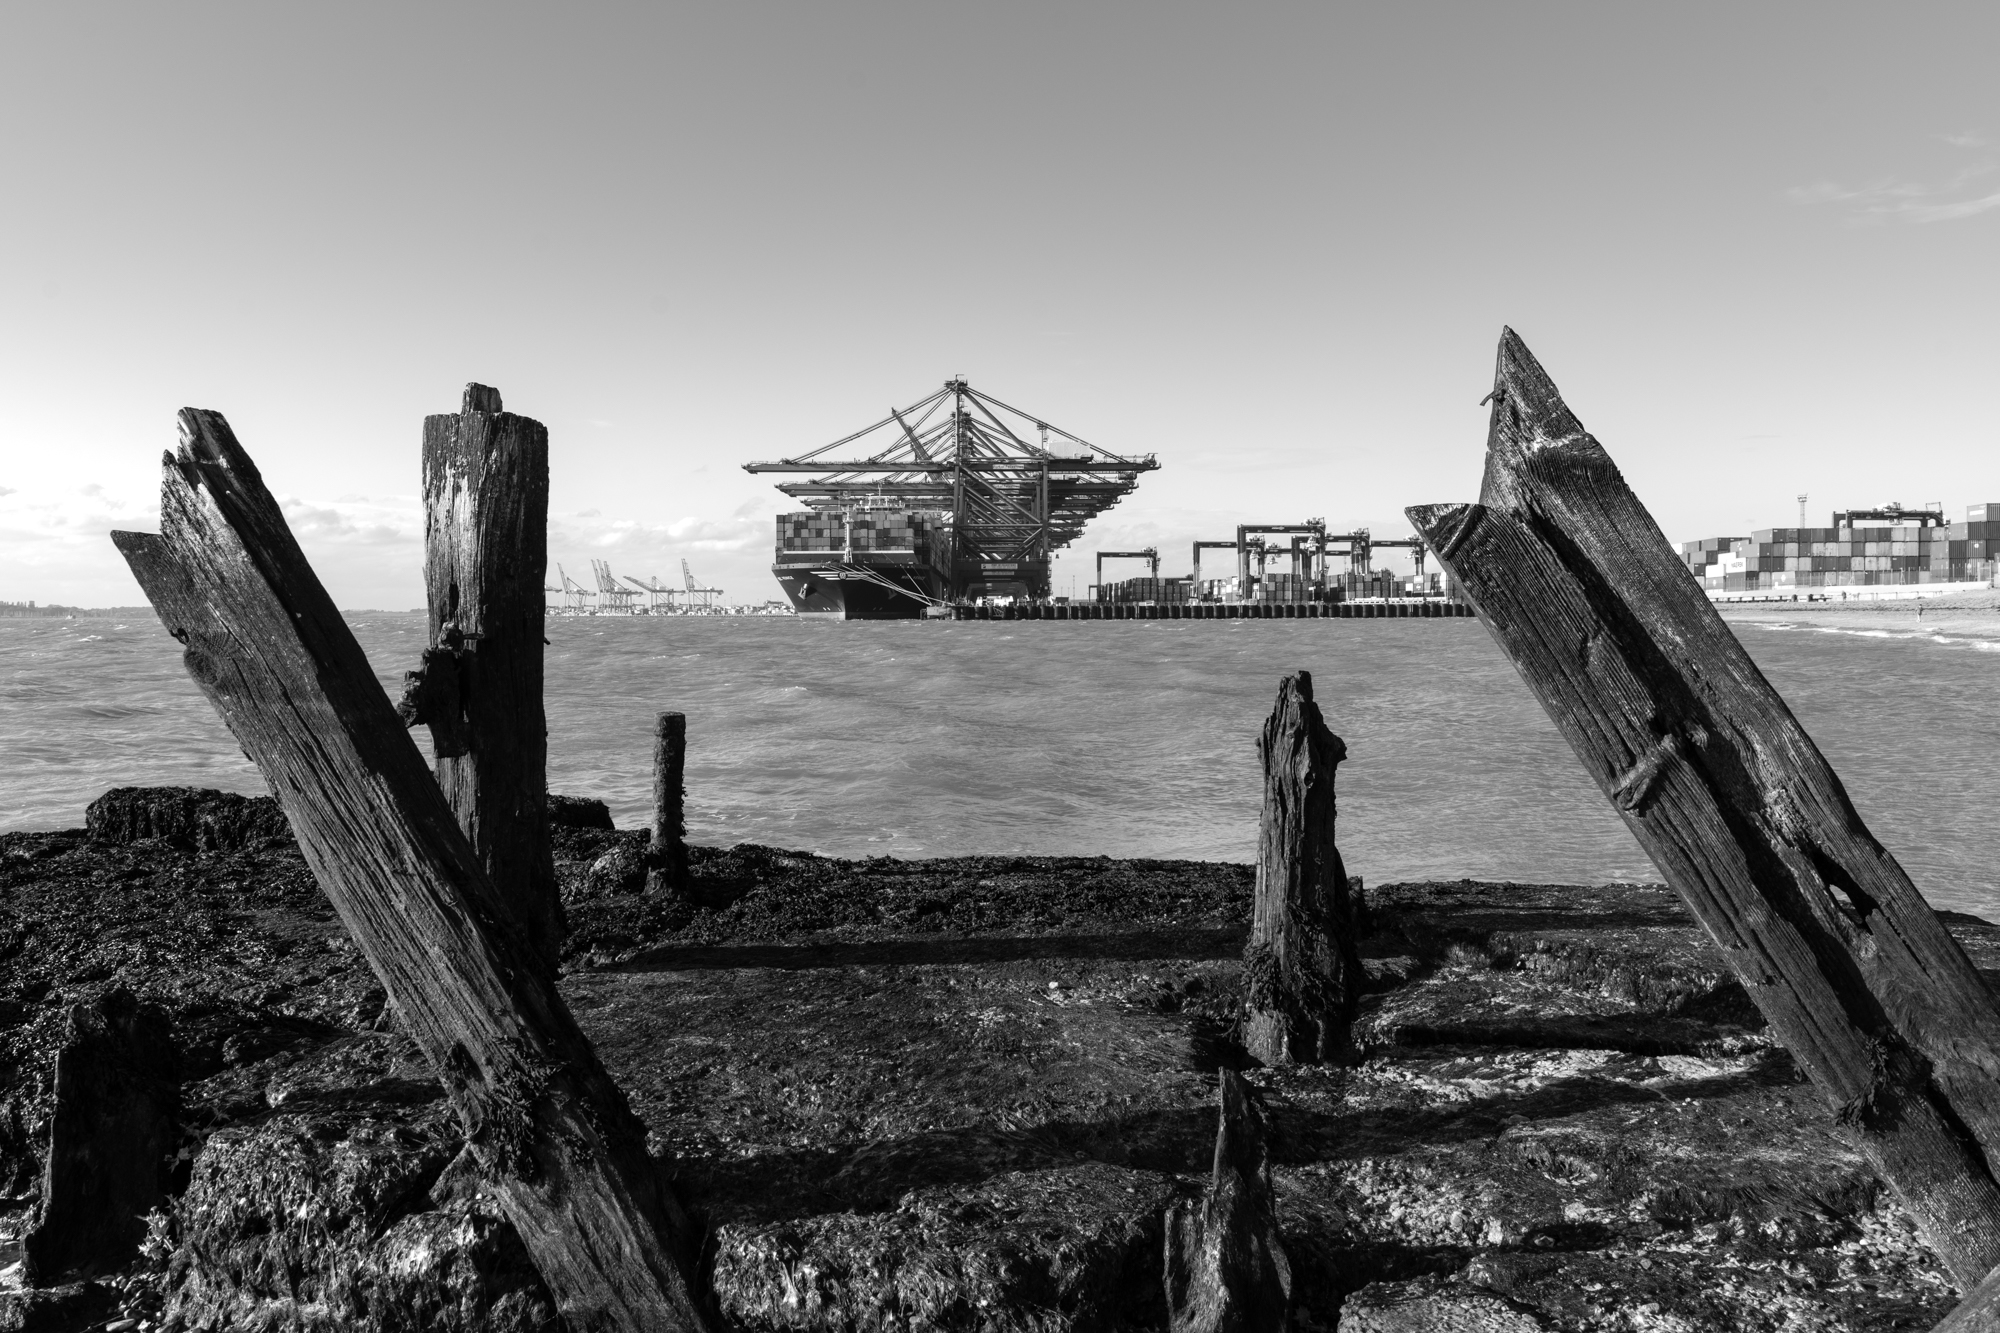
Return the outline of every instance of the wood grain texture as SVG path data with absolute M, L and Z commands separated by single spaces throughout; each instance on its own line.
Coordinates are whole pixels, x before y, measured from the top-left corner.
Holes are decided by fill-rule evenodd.
M 1933 1329 L 1931 1333 L 2000 1333 L 2000 1268 L 1996 1268 L 1964 1297 L 1962 1301 Z
M 647 892 L 685 894 L 690 884 L 684 822 L 684 774 L 686 739 L 686 718 L 681 712 L 661 712 L 656 719 L 653 782 L 654 816 L 647 853 Z
M 1335 770 L 1346 754 L 1344 743 L 1328 729 L 1313 698 L 1311 675 L 1302 671 L 1285 677 L 1257 744 L 1264 778 L 1252 930 L 1245 956 L 1249 985 L 1242 1031 L 1245 1048 L 1264 1064 L 1347 1062 L 1352 1056 L 1351 1026 L 1358 1005 L 1361 970 L 1354 935 L 1348 880 L 1336 842 Z
M 146 1232 L 145 1215 L 168 1197 L 170 1169 L 179 1138 L 180 1079 L 171 1021 L 158 1006 L 141 1002 L 121 985 L 90 1003 L 71 1006 L 67 1033 L 55 1059 L 52 1100 L 39 1203 L 33 1225 L 22 1239 L 22 1276 L 27 1286 L 50 1286 L 72 1270 L 114 1273 L 134 1261 Z
M 426 519 L 426 588 L 430 635 L 414 709 L 405 715 L 432 725 L 437 780 L 484 868 L 551 968 L 565 928 L 547 829 L 547 731 L 544 707 L 544 578 L 547 561 L 548 436 L 540 422 L 502 411 L 498 390 L 469 383 L 460 413 L 428 416 L 423 427 L 422 466 Z
M 1832 769 L 1691 577 L 1605 451 L 1567 409 L 1549 378 L 1510 329 L 1501 342 L 1481 504 L 1416 506 L 1409 515 L 1651 859 L 1717 943 L 1779 1037 L 1861 1142 L 1963 1288 L 1978 1282 L 2000 1259 L 2000 1188 L 1994 1174 L 2000 1144 L 2000 1008 L 1895 859 L 1870 835 Z
M 112 534 L 168 630 L 185 645 L 184 664 L 270 783 L 307 862 L 453 1100 L 488 1189 L 519 1232 L 573 1327 L 633 1330 L 703 1328 L 687 1277 L 693 1254 L 691 1231 L 658 1165 L 646 1152 L 644 1128 L 601 1066 L 397 718 L 354 638 L 302 555 L 268 490 L 220 414 L 189 409 L 181 414 L 182 444 L 163 466 L 161 534 Z
M 1220 1076 L 1218 1128 L 1210 1182 L 1202 1197 L 1171 1207 L 1165 1221 L 1165 1283 L 1171 1333 L 1282 1333 L 1290 1324 L 1292 1272 L 1277 1229 L 1262 1116 L 1239 1073 L 1224 1068 Z

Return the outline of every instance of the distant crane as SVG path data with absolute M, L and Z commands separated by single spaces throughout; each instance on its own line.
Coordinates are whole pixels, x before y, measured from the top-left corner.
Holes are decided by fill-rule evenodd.
M 631 614 L 633 601 L 640 595 L 632 590 L 621 586 L 613 574 L 607 560 L 592 560 L 592 566 L 601 598 L 600 609 L 611 614 Z
M 1096 553 L 1097 596 L 1101 599 L 1109 599 L 1103 581 L 1102 566 L 1105 559 L 1138 559 L 1147 561 L 1150 577 L 1157 578 L 1159 573 L 1159 557 L 1157 548 L 1150 547 L 1137 551 L 1100 551 Z
M 1197 540 L 1192 543 L 1192 566 L 1193 572 L 1191 578 L 1198 597 L 1201 580 L 1201 552 L 1205 549 L 1225 549 L 1233 551 L 1238 547 L 1235 541 L 1203 541 Z
M 713 599 L 724 594 L 722 589 L 699 587 L 684 557 L 681 562 L 683 571 L 686 593 L 689 599 L 686 614 L 718 614 L 722 609 L 715 604 Z
M 558 563 L 558 570 L 560 586 L 545 586 L 545 591 L 560 593 L 563 598 L 560 613 L 570 615 L 583 615 L 591 613 L 590 599 L 593 595 L 589 590 L 569 578 Z
M 1264 582 L 1267 561 L 1273 556 L 1290 558 L 1293 575 L 1309 586 L 1323 585 L 1325 577 L 1325 554 L 1329 539 L 1323 519 L 1309 519 L 1300 524 L 1238 524 L 1235 544 L 1238 554 L 1238 588 L 1244 594 Z M 1288 544 L 1282 546 L 1270 541 L 1271 536 L 1289 538 Z
M 678 591 L 661 583 L 657 576 L 653 576 L 650 583 L 628 576 L 620 576 L 628 583 L 648 594 L 648 604 L 644 609 L 647 614 L 673 614 L 675 609 L 673 599 Z
M 1411 550 L 1416 584 L 1419 596 L 1425 595 L 1426 581 L 1425 576 L 1426 546 L 1420 538 L 1413 536 L 1407 539 L 1370 539 L 1369 546 L 1376 547 L 1408 548 Z

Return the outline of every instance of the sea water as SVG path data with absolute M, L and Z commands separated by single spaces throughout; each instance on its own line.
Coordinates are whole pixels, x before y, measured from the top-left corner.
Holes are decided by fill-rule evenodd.
M 1304 667 L 1349 757 L 1339 771 L 1339 837 L 1350 871 L 1371 881 L 1464 877 L 1545 882 L 1657 880 L 1657 874 L 1483 628 L 1472 620 L 809 623 L 786 618 L 595 618 L 550 618 L 546 692 L 552 790 L 607 799 L 621 827 L 648 821 L 652 718 L 666 708 L 688 715 L 689 836 L 700 843 L 756 842 L 838 855 L 1060 854 L 1253 860 L 1260 792 L 1254 741 L 1283 673 Z M 1769 621 L 1735 629 L 1833 763 L 1865 819 L 1935 904 L 2000 917 L 2000 712 L 2000 643 L 1936 633 L 1848 632 Z M 180 666 L 180 648 L 148 613 L 121 618 L 0 620 L 0 830 L 76 827 L 89 800 L 111 786 L 187 784 L 260 794 L 264 784 Z M 349 621 L 387 689 L 416 661 L 426 638 L 421 614 L 352 613 Z

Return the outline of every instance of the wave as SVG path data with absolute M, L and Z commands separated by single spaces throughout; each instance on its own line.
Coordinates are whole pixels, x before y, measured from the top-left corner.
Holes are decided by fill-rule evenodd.
M 1770 632 L 1791 633 L 1810 633 L 1866 639 L 1920 642 L 1947 648 L 1969 648 L 1979 651 L 2000 651 L 2000 639 L 1980 638 L 1962 635 L 1952 636 L 1929 630 L 1898 631 L 1875 628 L 1852 628 L 1804 622 L 1759 622 L 1734 622 Z

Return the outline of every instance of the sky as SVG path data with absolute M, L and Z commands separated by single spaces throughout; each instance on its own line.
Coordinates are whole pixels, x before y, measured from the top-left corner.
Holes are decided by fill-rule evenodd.
M 801 452 L 859 429 L 955 377 L 1118 453 L 1155 453 L 1162 466 L 1057 560 L 1056 592 L 1083 589 L 1095 550 L 1160 546 L 1166 574 L 1187 572 L 1190 541 L 1307 517 L 1402 537 L 1404 506 L 1477 496 L 1495 340 L 1517 328 L 1674 541 L 1796 524 L 1801 492 L 1817 525 L 1836 507 L 2000 501 L 1993 376 L 2000 363 L 2000 5 L 1172 4 L 1138 4 L 6 5 L 0 33 L 0 600 L 131 606 L 142 599 L 105 534 L 156 525 L 159 459 L 184 404 L 225 412 L 340 606 L 399 609 L 421 605 L 420 429 L 476 378 L 551 431 L 551 561 L 676 578 L 681 560 L 737 603 L 778 596 L 767 569 L 782 496 L 740 465 Z

